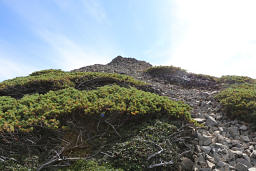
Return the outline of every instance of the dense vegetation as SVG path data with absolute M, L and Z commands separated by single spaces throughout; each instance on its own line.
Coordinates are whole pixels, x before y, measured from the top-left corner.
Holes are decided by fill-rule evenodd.
M 114 113 L 117 115 L 145 115 L 158 114 L 156 115 L 167 114 L 177 118 L 181 117 L 190 121 L 189 106 L 181 102 L 172 101 L 167 98 L 150 93 L 138 90 L 134 88 L 127 89 L 115 85 L 113 86 L 107 86 L 101 87 L 96 90 L 88 91 L 80 91 L 73 88 L 69 88 L 56 91 L 51 91 L 43 95 L 35 94 L 31 95 L 27 95 L 18 100 L 8 96 L 4 96 L 0 97 L 0 131 L 14 132 L 15 131 L 32 131 L 34 126 L 48 128 L 58 128 L 63 124 L 60 121 L 62 117 L 68 117 L 71 115 L 80 115 L 82 118 L 89 115 L 98 116 L 103 113 L 105 117 L 110 117 Z
M 159 166 L 156 168 L 171 170 L 176 170 L 178 166 L 178 154 L 183 147 L 167 138 L 175 133 L 182 122 L 193 122 L 190 115 L 190 107 L 182 102 L 178 101 L 173 101 L 168 98 L 136 89 L 147 85 L 142 82 L 125 75 L 89 72 L 85 73 L 76 72 L 72 73 L 59 70 L 43 70 L 31 74 L 27 77 L 20 77 L 0 83 L 0 145 L 4 162 L 0 162 L 0 169 L 5 170 L 24 170 L 40 168 L 55 169 L 48 167 L 52 164 L 46 164 L 51 159 L 53 164 L 70 166 L 61 169 L 75 170 L 143 170 L 163 161 L 170 162 L 174 162 L 163 166 Z M 162 154 L 151 155 L 163 148 Z M 83 159 L 75 162 L 72 157 Z
M 130 85 L 139 88 L 143 89 L 143 86 L 147 86 L 144 82 L 136 80 L 131 77 L 125 75 L 117 74 L 104 73 L 90 72 L 64 72 L 60 70 L 54 70 L 50 69 L 52 70 L 48 70 L 38 71 L 33 73 L 26 77 L 18 77 L 14 79 L 4 81 L 0 83 L 0 96 L 11 96 L 16 98 L 20 98 L 27 94 L 39 93 L 41 94 L 46 93 L 51 90 L 56 90 L 63 89 L 69 87 L 73 87 L 79 89 L 92 89 L 96 87 L 108 84 L 112 84 L 115 83 L 121 85 Z
M 216 97 L 220 102 L 222 105 L 223 109 L 227 114 L 233 118 L 236 118 L 244 120 L 250 122 L 255 122 L 256 124 L 256 84 L 250 84 L 247 83 L 243 84 L 238 84 L 232 85 L 229 87 L 221 91 Z
M 155 66 L 157 67 L 152 67 L 144 71 L 145 74 L 155 79 L 161 80 L 167 83 L 178 85 L 187 88 L 192 88 L 211 89 L 216 89 L 217 87 L 217 78 L 212 76 L 200 74 L 189 73 L 185 70 L 178 67 L 170 66 Z
M 241 76 L 229 75 L 225 75 L 227 76 L 223 76 L 217 80 L 219 81 L 217 82 L 229 85 L 236 84 L 240 84 L 247 83 L 251 84 L 256 83 L 256 81 L 253 79 L 249 77 L 245 76 Z
M 180 72 L 185 73 L 186 71 L 186 70 L 179 68 L 181 67 L 169 66 L 154 66 L 156 67 L 151 67 L 146 70 L 145 69 L 145 73 L 146 73 L 152 76 L 157 77 L 161 76 L 162 75 L 168 75 L 173 74 L 177 72 Z

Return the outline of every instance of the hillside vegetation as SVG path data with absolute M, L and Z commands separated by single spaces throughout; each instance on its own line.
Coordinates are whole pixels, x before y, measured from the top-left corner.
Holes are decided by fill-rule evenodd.
M 220 102 L 223 108 L 222 109 L 226 114 L 232 118 L 235 118 L 249 122 L 254 122 L 256 125 L 256 81 L 253 79 L 248 77 L 236 76 L 224 76 L 226 77 L 221 77 L 219 81 L 225 85 L 223 86 L 228 88 L 223 89 L 216 97 Z
M 14 79 L 4 81 L 0 83 L 0 96 L 11 96 L 16 98 L 20 98 L 27 94 L 39 93 L 42 94 L 47 92 L 51 90 L 56 90 L 63 89 L 69 87 L 73 87 L 77 89 L 92 89 L 103 85 L 115 83 L 121 85 L 130 85 L 138 88 L 142 88 L 146 86 L 146 83 L 136 80 L 129 76 L 125 75 L 105 73 L 95 72 L 66 72 L 59 70 L 55 70 L 52 69 L 48 70 L 39 71 L 35 72 L 26 77 L 18 77 Z
M 0 83 L 0 145 L 4 162 L 0 162 L 0 169 L 5 170 L 19 170 L 36 169 L 41 170 L 45 169 L 50 170 L 62 169 L 73 170 L 142 170 L 148 168 L 154 168 L 170 170 L 177 170 L 179 163 L 179 155 L 185 147 L 177 142 L 170 142 L 167 137 L 173 136 L 182 123 L 194 123 L 190 115 L 191 108 L 186 104 L 180 101 L 174 101 L 162 96 L 141 90 L 146 84 L 131 77 L 118 74 L 97 73 L 90 72 L 86 73 L 78 72 L 69 73 L 58 70 L 46 70 L 33 73 L 26 77 L 20 77 Z M 154 154 L 162 149 L 161 154 Z M 155 165 L 163 162 L 167 164 Z

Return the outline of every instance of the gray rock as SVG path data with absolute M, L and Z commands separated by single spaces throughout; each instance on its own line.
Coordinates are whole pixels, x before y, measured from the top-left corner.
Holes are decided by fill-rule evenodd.
M 225 131 L 224 130 L 223 127 L 218 127 L 221 132 Z
M 207 160 L 206 162 L 208 166 L 208 167 L 212 169 L 214 166 L 215 168 L 215 164 Z
M 236 137 L 234 136 L 239 136 L 239 132 L 238 127 L 233 126 L 228 129 L 231 135 L 231 136 Z
M 250 171 L 256 171 L 256 167 L 252 167 L 252 168 L 247 169 Z
M 245 165 L 241 163 L 238 163 L 235 168 L 237 171 L 248 171 L 248 167 Z
M 204 134 L 200 137 L 199 138 L 199 144 L 201 140 L 201 144 L 207 146 L 211 144 L 212 143 L 212 139 L 213 137 L 212 136 L 208 136 Z
M 232 145 L 240 148 L 241 146 L 242 148 L 241 142 L 238 140 L 231 140 Z
M 253 151 L 250 156 L 252 158 L 256 158 L 256 150 L 253 150 Z
M 254 150 L 254 146 L 252 145 L 250 145 L 249 148 L 249 150 L 253 151 Z
M 239 128 L 239 129 L 243 131 L 245 131 L 249 128 L 247 126 L 243 125 Z
M 252 167 L 251 163 L 245 159 L 241 158 L 237 158 L 236 161 L 238 163 L 240 163 L 247 166 L 248 168 Z
M 211 171 L 211 168 L 202 168 L 198 171 Z
M 182 170 L 187 170 L 188 171 L 192 170 L 194 163 L 193 164 L 192 160 L 188 159 L 190 158 L 184 157 L 180 160 L 183 160 L 181 162 Z
M 206 115 L 207 118 L 206 123 L 207 126 L 213 126 L 217 125 L 217 121 L 211 116 L 208 116 Z
M 240 136 L 240 139 L 245 142 L 249 142 L 250 140 L 248 136 Z
M 200 165 L 205 164 L 205 160 L 202 154 L 199 154 L 198 161 L 198 163 L 202 164 Z
M 201 123 L 205 122 L 206 119 L 202 118 L 192 118 L 199 123 Z
M 201 150 L 203 151 L 207 154 L 209 154 L 211 150 L 211 147 L 209 146 L 201 146 Z
M 217 163 L 218 168 L 219 167 L 225 167 L 223 166 L 227 165 L 227 163 L 220 161 Z

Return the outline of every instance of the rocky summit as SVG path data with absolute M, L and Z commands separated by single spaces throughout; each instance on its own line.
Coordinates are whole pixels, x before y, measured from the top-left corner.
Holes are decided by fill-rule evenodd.
M 181 100 L 188 104 L 192 107 L 192 118 L 205 126 L 201 127 L 195 127 L 195 137 L 192 142 L 195 150 L 192 158 L 182 157 L 182 170 L 205 171 L 230 171 L 234 170 L 239 171 L 252 171 L 256 170 L 256 132 L 252 129 L 250 129 L 247 123 L 235 119 L 228 118 L 225 113 L 221 110 L 221 104 L 215 99 L 215 95 L 221 90 L 221 85 L 211 77 L 189 73 L 183 70 L 180 70 L 161 75 L 159 73 L 151 74 L 141 72 L 153 66 L 146 62 L 140 61 L 133 58 L 125 58 L 118 56 L 106 65 L 98 65 L 88 66 L 74 71 L 110 72 L 123 73 L 144 81 L 151 84 L 150 85 L 155 89 L 161 92 L 162 95 L 174 100 Z
M 26 77 L 20 77 L 0 83 L 0 169 L 5 170 L 93 170 L 149 170 L 192 171 L 256 171 L 256 134 L 255 130 L 256 112 L 256 81 L 250 77 L 232 76 L 224 76 L 220 78 L 206 75 L 190 73 L 183 69 L 172 66 L 153 66 L 147 62 L 125 57 L 118 56 L 106 65 L 97 64 L 66 72 L 59 70 L 45 70 L 35 72 Z

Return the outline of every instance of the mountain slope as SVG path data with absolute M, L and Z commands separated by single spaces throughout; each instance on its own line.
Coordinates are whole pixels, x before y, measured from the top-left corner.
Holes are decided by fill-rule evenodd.
M 65 72 L 58 70 L 48 70 L 35 72 L 28 76 L 5 81 L 0 84 L 0 116 L 1 136 L 0 145 L 2 151 L 0 167 L 4 170 L 12 170 L 12 168 L 46 170 L 199 170 L 244 170 L 249 169 L 256 165 L 256 158 L 255 145 L 256 136 L 249 122 L 239 121 L 245 120 L 240 111 L 246 111 L 252 119 L 253 117 L 255 97 L 254 80 L 247 77 L 229 76 L 219 78 L 203 75 L 188 73 L 183 69 L 171 66 L 165 67 L 153 67 L 149 63 L 131 58 L 125 58 L 118 56 L 108 64 L 87 66 L 70 72 Z M 231 111 L 233 117 L 228 117 Z

